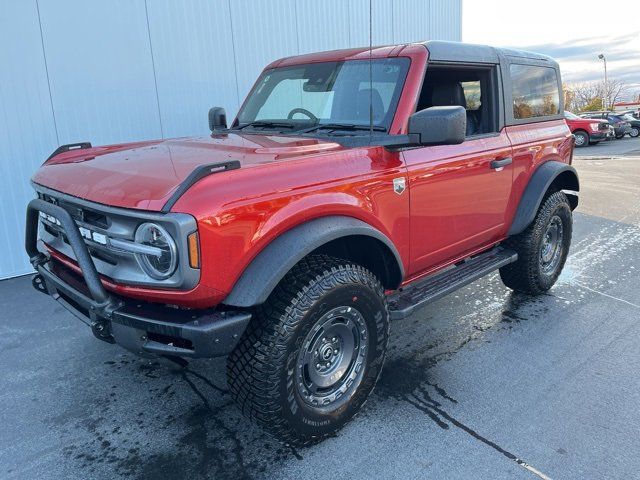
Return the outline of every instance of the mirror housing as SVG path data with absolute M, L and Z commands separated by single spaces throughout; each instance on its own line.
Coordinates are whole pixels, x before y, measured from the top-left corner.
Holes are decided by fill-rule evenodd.
M 466 111 L 464 107 L 460 106 L 437 106 L 427 108 L 417 112 L 410 116 L 408 124 L 408 132 L 409 136 L 415 138 L 419 145 L 452 145 L 464 142 L 466 134 Z
M 221 107 L 214 107 L 209 110 L 208 117 L 209 123 L 209 127 L 212 132 L 223 129 L 227 129 L 227 124 L 226 113 L 225 109 Z

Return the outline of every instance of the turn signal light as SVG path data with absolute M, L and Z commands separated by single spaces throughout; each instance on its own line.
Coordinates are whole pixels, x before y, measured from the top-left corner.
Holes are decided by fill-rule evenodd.
M 189 263 L 191 268 L 200 268 L 200 261 L 199 242 L 198 233 L 193 231 L 188 237 L 188 241 Z

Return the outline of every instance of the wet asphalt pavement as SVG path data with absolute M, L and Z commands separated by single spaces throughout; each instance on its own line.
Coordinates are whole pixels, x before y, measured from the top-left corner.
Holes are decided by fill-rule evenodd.
M 359 416 L 336 436 L 314 447 L 296 450 L 280 445 L 244 420 L 226 392 L 223 360 L 193 362 L 187 370 L 167 362 L 143 360 L 93 338 L 89 330 L 50 299 L 32 290 L 28 276 L 0 282 L 0 479 L 208 478 L 215 479 L 270 478 L 392 478 L 557 479 L 636 478 L 640 469 L 640 175 L 640 152 L 613 158 L 600 146 L 580 150 L 574 163 L 582 178 L 581 204 L 575 214 L 574 239 L 568 263 L 559 283 L 546 295 L 534 298 L 509 292 L 493 274 L 393 324 L 389 356 L 378 387 Z M 627 139 L 612 144 L 628 153 L 640 149 L 640 140 Z

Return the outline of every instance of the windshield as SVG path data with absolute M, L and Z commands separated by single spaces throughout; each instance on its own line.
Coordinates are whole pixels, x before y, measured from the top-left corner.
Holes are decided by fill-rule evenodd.
M 576 120 L 577 119 L 581 119 L 581 118 L 574 114 L 570 112 L 566 111 L 564 111 L 564 115 L 566 119 Z
M 354 129 L 370 125 L 370 104 L 373 124 L 378 132 L 389 130 L 410 62 L 408 58 L 388 58 L 386 59 L 360 60 L 316 63 L 271 69 L 263 72 L 238 115 L 235 129 L 255 124 L 261 128 L 278 128 L 301 129 L 330 123 L 333 129 L 343 124 Z

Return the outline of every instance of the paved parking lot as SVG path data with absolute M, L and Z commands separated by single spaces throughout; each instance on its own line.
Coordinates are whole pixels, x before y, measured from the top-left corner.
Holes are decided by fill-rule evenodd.
M 392 325 L 391 351 L 378 388 L 360 415 L 338 435 L 317 446 L 296 451 L 274 441 L 243 420 L 226 391 L 223 360 L 193 362 L 187 370 L 162 361 L 149 362 L 94 339 L 89 330 L 43 295 L 33 292 L 26 277 L 0 282 L 0 422 L 0 477 L 7 479 L 47 478 L 209 478 L 238 480 L 244 478 L 416 478 L 557 479 L 636 478 L 640 469 L 640 247 L 640 139 L 628 139 L 578 150 L 574 163 L 582 180 L 581 203 L 576 213 L 572 252 L 560 282 L 546 295 L 536 298 L 510 293 L 494 274 Z

